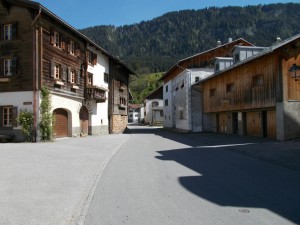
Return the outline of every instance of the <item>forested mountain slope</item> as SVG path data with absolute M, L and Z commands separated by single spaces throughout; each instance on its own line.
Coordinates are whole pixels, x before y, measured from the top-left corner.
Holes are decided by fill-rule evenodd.
M 284 39 L 294 35 L 300 33 L 300 4 L 292 3 L 287 4 L 278 4 L 238 7 L 209 8 L 198 10 L 186 10 L 175 12 L 171 12 L 149 21 L 144 21 L 136 24 L 117 27 L 113 26 L 97 26 L 84 29 L 80 31 L 89 37 L 109 52 L 118 57 L 139 74 L 154 72 L 165 71 L 178 60 L 195 54 L 214 47 L 219 39 L 223 43 L 227 42 L 229 37 L 234 39 L 243 38 L 258 46 L 269 46 L 273 44 L 278 36 Z

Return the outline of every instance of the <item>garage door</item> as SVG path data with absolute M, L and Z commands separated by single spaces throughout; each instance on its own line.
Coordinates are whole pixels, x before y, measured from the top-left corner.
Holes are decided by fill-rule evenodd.
M 66 110 L 62 109 L 55 109 L 53 113 L 54 114 L 55 124 L 55 128 L 54 126 L 56 137 L 56 138 L 65 137 L 69 136 L 68 135 L 68 114 Z

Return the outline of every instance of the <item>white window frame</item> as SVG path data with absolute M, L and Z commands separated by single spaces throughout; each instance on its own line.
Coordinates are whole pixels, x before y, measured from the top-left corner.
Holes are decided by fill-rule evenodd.
M 75 45 L 74 41 L 70 41 L 70 53 L 71 55 L 75 55 Z
M 55 64 L 54 67 L 54 74 L 53 75 L 54 79 L 60 79 L 61 77 L 61 68 L 59 64 Z
M 7 107 L 3 107 L 3 112 L 2 123 L 4 127 L 12 127 L 13 112 L 13 108 L 10 106 L 5 106 Z
M 10 58 L 6 58 L 8 59 L 3 59 L 3 70 L 4 74 L 2 75 L 7 76 L 12 76 L 12 64 L 13 60 Z
M 73 83 L 75 83 L 75 79 L 76 75 L 75 70 L 71 70 L 71 75 L 70 73 L 71 77 L 70 82 Z
M 5 24 L 3 28 L 3 39 L 6 40 L 12 40 L 12 24 Z

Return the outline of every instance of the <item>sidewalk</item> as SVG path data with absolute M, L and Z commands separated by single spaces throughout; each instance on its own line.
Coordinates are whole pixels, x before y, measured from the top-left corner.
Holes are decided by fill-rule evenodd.
M 1 198 L 0 211 L 0 223 L 4 225 L 82 225 L 85 214 L 90 202 L 95 188 L 100 178 L 104 168 L 108 162 L 118 150 L 123 143 L 129 138 L 129 134 L 120 134 L 118 135 L 90 136 L 83 138 L 75 138 L 59 139 L 51 143 L 21 143 L 17 144 L 13 143 L 0 144 L 0 194 Z

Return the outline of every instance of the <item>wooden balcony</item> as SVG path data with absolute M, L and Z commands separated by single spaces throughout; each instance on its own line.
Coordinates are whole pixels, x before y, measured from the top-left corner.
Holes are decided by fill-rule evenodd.
M 85 99 L 88 100 L 94 100 L 97 102 L 95 103 L 105 102 L 107 100 L 106 97 L 106 91 L 108 91 L 107 89 L 96 86 L 90 86 L 85 88 Z

